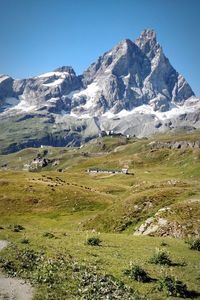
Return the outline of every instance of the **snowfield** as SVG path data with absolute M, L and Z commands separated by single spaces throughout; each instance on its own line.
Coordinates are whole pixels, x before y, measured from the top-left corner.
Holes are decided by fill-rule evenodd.
M 136 114 L 147 114 L 154 115 L 158 120 L 162 120 L 169 119 L 173 117 L 187 113 L 194 112 L 198 109 L 200 109 L 200 100 L 194 97 L 191 97 L 191 98 L 185 101 L 184 105 L 178 105 L 172 104 L 170 110 L 165 112 L 154 111 L 152 106 L 150 105 L 143 105 L 136 107 L 132 110 L 128 111 L 124 109 L 117 114 L 114 114 L 110 111 L 108 111 L 101 116 L 108 118 L 108 119 L 117 118 L 115 117 L 121 118 L 132 115 Z

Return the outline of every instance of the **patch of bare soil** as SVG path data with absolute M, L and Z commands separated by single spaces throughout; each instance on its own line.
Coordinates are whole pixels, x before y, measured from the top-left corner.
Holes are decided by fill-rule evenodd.
M 0 271 L 0 300 L 31 300 L 33 296 L 34 289 L 33 288 L 30 284 L 25 282 L 24 280 L 19 280 L 21 279 L 7 277 L 3 274 Z M 8 243 L 7 241 L 1 240 L 0 241 L 0 251 L 7 247 Z

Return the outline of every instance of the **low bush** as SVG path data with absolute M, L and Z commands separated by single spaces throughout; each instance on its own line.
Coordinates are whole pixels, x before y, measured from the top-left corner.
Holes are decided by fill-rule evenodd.
M 102 242 L 99 238 L 100 237 L 91 237 L 87 239 L 87 245 L 94 246 L 100 246 Z
M 7 260 L 1 259 L 0 260 L 0 264 L 1 268 L 5 270 L 7 274 L 14 277 L 15 275 L 16 277 L 17 267 L 15 265 L 15 263 L 11 260 L 5 259 Z
M 149 282 L 150 280 L 150 278 L 146 271 L 141 267 L 137 265 L 134 265 L 129 269 L 124 270 L 124 274 L 128 276 L 130 278 L 137 281 L 142 282 Z
M 27 238 L 23 238 L 21 241 L 22 244 L 29 244 L 29 240 Z
M 95 299 L 93 300 L 102 299 L 111 299 L 120 300 L 124 299 L 129 300 L 143 300 L 147 298 L 144 296 L 139 295 L 138 292 L 132 289 L 127 286 L 122 282 L 118 280 L 114 277 L 110 275 L 104 275 L 95 273 L 94 270 L 87 269 L 81 276 L 79 280 L 80 283 L 78 291 L 79 293 L 80 299 L 84 300 Z
M 168 253 L 166 251 L 158 250 L 149 260 L 149 262 L 153 264 L 168 265 L 168 266 L 172 265 L 172 262 L 170 258 Z
M 196 239 L 190 242 L 190 249 L 200 251 L 200 238 Z
M 188 294 L 187 286 L 182 281 L 178 280 L 174 277 L 170 276 L 162 276 L 158 281 L 158 289 L 159 291 L 163 291 L 168 296 L 179 297 L 186 298 Z
M 54 238 L 55 238 L 55 235 L 54 234 L 49 232 L 45 232 L 43 235 L 43 237 Z
M 10 227 L 13 232 L 19 232 L 23 230 L 25 230 L 25 229 L 22 225 L 18 224 L 15 224 L 11 226 Z
M 22 269 L 32 271 L 33 269 L 37 264 L 39 260 L 40 254 L 31 249 L 26 249 L 19 252 L 17 253 L 16 257 L 18 261 L 19 263 L 20 261 L 20 266 L 18 266 Z
M 168 244 L 164 241 L 162 241 L 160 245 L 163 247 L 168 246 Z
M 37 299 L 80 299 L 85 300 L 94 299 L 111 299 L 119 300 L 123 299 L 130 300 L 142 300 L 146 299 L 145 296 L 140 295 L 137 291 L 132 289 L 111 275 L 100 274 L 97 270 L 97 268 L 89 265 L 81 264 L 73 260 L 64 258 L 61 253 L 57 253 L 56 256 L 50 257 L 43 252 L 36 252 L 32 249 L 29 248 L 21 250 L 14 245 L 9 248 L 8 260 L 0 260 L 0 266 L 9 274 L 29 280 L 31 284 L 36 285 L 38 289 Z

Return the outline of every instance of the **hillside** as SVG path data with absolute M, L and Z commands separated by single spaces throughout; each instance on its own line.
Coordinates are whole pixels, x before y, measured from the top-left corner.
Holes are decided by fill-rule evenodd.
M 198 252 L 191 249 L 185 241 L 199 237 L 200 163 L 199 132 L 192 134 L 187 134 L 154 136 L 150 139 L 128 138 L 124 136 L 110 136 L 94 139 L 80 148 L 45 147 L 41 148 L 28 148 L 15 153 L 0 156 L 0 239 L 11 241 L 11 246 L 2 253 L 1 265 L 7 272 L 29 280 L 36 288 L 35 299 L 53 299 L 57 295 L 56 299 L 97 299 L 94 291 L 100 277 L 106 274 L 114 276 L 114 283 L 102 278 L 109 290 L 117 286 L 116 294 L 122 292 L 115 280 L 121 280 L 128 286 L 138 290 L 138 296 L 131 294 L 127 287 L 124 298 L 119 296 L 112 299 L 145 299 L 168 299 L 165 291 L 156 290 L 161 275 L 173 275 L 187 284 L 188 290 L 187 299 L 198 298 Z M 148 283 L 137 282 L 124 275 L 124 270 L 130 267 L 130 263 L 142 266 L 153 279 Z M 170 267 L 150 264 L 149 259 L 155 252 L 157 248 L 167 251 L 173 262 Z M 52 268 L 39 254 L 40 267 L 35 263 L 30 266 L 24 267 L 27 251 L 44 252 L 44 257 L 51 258 L 58 267 Z M 98 236 L 102 242 L 100 247 L 87 245 L 87 238 Z M 109 173 L 123 168 L 128 169 L 128 174 Z M 85 298 L 81 298 L 76 292 L 78 285 Z M 87 292 L 81 284 L 83 278 L 88 286 Z M 63 257 L 62 271 L 58 271 L 61 257 Z M 85 172 L 90 169 L 100 171 L 99 173 Z M 42 279 L 35 277 L 38 269 Z M 51 269 L 55 277 L 50 276 Z

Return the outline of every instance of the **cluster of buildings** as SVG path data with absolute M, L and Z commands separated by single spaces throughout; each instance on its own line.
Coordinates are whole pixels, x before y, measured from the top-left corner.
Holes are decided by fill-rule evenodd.
M 130 138 L 130 135 L 124 135 L 121 133 L 117 133 L 112 130 L 108 130 L 110 131 L 102 131 L 99 133 L 99 137 L 110 136 L 121 136 L 125 137 Z
M 123 168 L 120 170 L 115 169 L 111 170 L 108 170 L 96 168 L 97 169 L 93 168 L 95 169 L 87 169 L 87 172 L 90 173 L 99 173 L 114 174 L 128 174 L 128 169 L 124 168 Z

